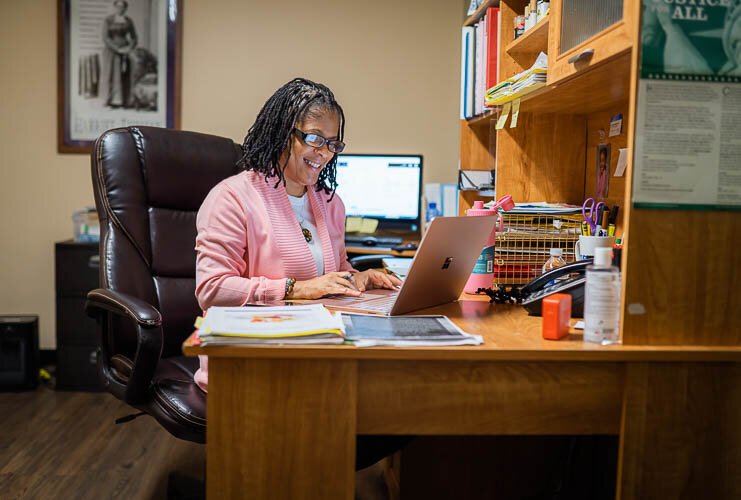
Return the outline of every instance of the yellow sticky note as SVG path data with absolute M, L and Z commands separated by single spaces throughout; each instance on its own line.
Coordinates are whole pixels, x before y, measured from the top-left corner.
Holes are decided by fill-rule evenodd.
M 499 130 L 503 129 L 505 125 L 510 112 L 511 104 L 510 102 L 506 102 L 503 106 L 498 120 L 495 129 Z
M 360 231 L 361 226 L 362 222 L 362 217 L 346 217 L 346 226 L 345 228 L 346 232 L 356 232 Z
M 378 226 L 378 220 L 370 218 L 363 218 L 359 232 L 364 233 L 374 233 Z
M 512 117 L 510 123 L 510 128 L 516 128 L 517 124 L 520 106 L 520 98 L 516 99 L 512 102 Z

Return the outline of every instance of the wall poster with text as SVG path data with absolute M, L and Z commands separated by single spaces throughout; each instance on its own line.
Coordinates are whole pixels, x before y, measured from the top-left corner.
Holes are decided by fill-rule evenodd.
M 179 126 L 180 40 L 181 0 L 59 0 L 58 71 L 58 150 L 62 153 L 85 153 L 90 151 L 93 141 L 104 132 L 112 128 L 137 125 L 175 128 Z
M 633 185 L 633 204 L 639 208 L 699 209 L 704 210 L 741 210 L 741 0 L 642 0 L 640 81 L 638 87 Z

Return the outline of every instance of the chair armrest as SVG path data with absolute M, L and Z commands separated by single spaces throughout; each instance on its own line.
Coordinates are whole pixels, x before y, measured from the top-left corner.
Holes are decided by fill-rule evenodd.
M 108 289 L 96 289 L 88 292 L 85 308 L 88 315 L 97 319 L 101 327 L 101 352 L 98 358 L 99 368 L 103 375 L 103 381 L 109 391 L 129 404 L 136 406 L 149 399 L 149 388 L 161 355 L 163 343 L 161 314 L 152 305 L 133 296 Z M 118 381 L 111 375 L 109 362 L 111 354 L 110 343 L 110 332 L 112 315 L 129 318 L 136 328 L 137 342 L 131 374 L 125 385 Z
M 145 327 L 149 327 L 160 326 L 162 320 L 160 312 L 150 304 L 133 296 L 108 289 L 99 288 L 91 291 L 87 294 L 86 309 L 89 316 L 96 317 L 99 309 L 105 310 L 121 316 L 128 316 L 137 323 Z

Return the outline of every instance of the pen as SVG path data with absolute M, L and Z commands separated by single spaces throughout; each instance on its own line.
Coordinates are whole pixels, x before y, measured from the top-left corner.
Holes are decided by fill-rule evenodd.
M 616 221 L 619 210 L 619 205 L 615 205 L 610 209 L 608 219 L 608 224 L 616 224 Z
M 616 227 L 614 223 L 609 223 L 608 228 L 608 234 L 607 232 L 608 237 L 610 237 L 614 236 Z

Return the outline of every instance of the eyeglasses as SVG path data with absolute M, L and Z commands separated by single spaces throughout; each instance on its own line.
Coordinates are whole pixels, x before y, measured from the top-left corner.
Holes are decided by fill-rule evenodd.
M 306 133 L 294 127 L 294 130 L 304 143 L 314 148 L 319 149 L 326 144 L 329 151 L 335 153 L 341 153 L 345 147 L 345 143 L 338 140 L 329 140 L 319 135 L 311 133 Z

